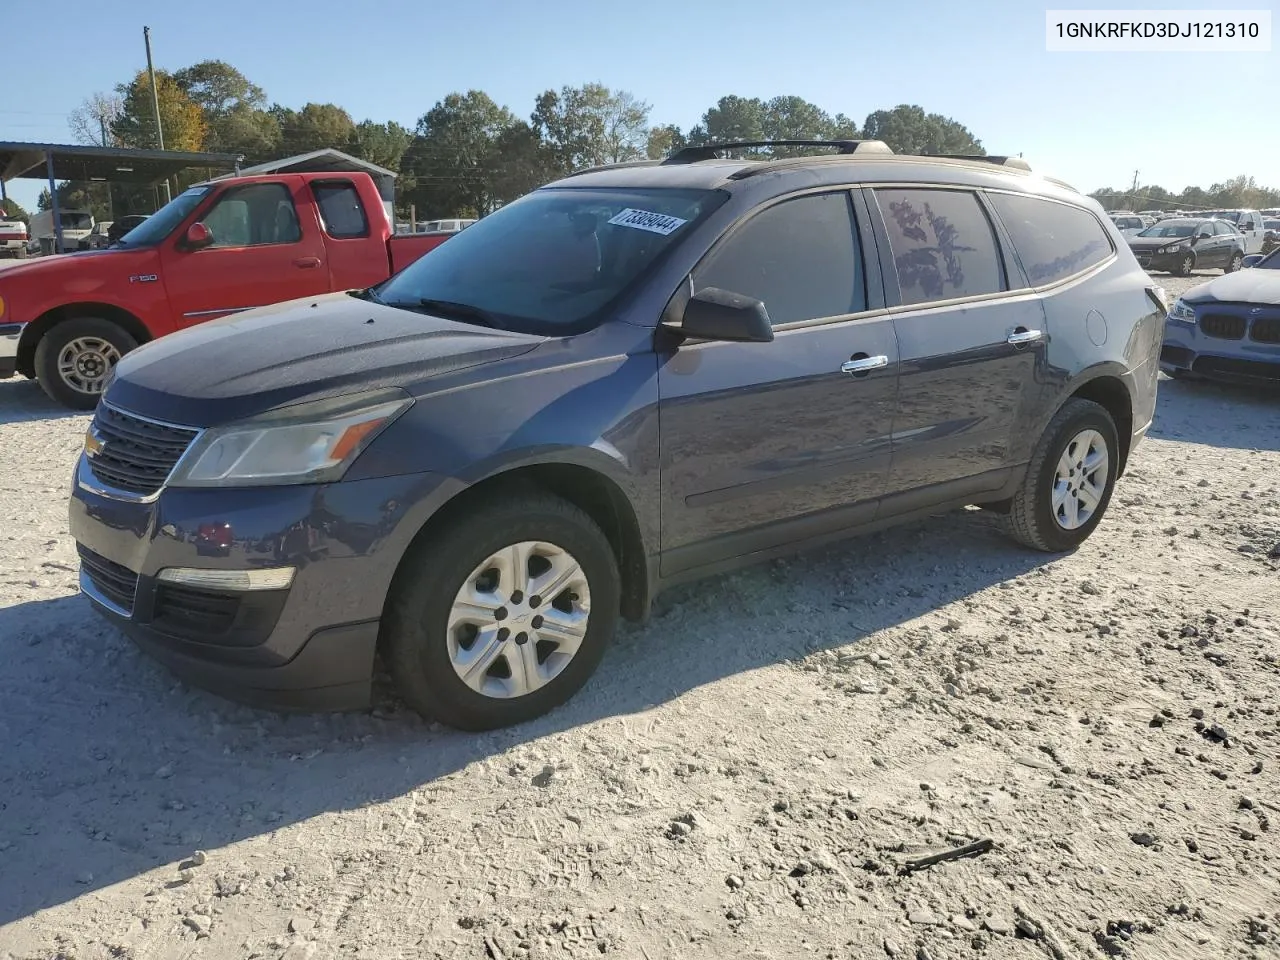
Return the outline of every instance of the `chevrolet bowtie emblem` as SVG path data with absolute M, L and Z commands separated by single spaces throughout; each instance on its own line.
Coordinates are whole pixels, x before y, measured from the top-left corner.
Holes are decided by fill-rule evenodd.
M 92 457 L 99 455 L 104 448 L 104 443 L 96 434 L 92 428 L 86 431 L 84 442 L 84 450 L 87 456 Z

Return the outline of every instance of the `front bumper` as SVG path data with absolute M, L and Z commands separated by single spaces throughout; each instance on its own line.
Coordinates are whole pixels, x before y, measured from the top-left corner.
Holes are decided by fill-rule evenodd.
M 70 529 L 81 556 L 81 589 L 98 611 L 124 630 L 139 646 L 185 680 L 235 700 L 275 708 L 317 710 L 357 709 L 369 704 L 381 609 L 394 571 L 412 534 L 413 508 L 434 485 L 433 477 L 409 476 L 326 485 L 245 489 L 165 489 L 151 500 L 125 500 L 101 493 L 83 456 L 77 465 L 69 512 Z M 239 571 L 287 566 L 296 569 L 291 585 L 285 590 L 241 590 L 196 588 L 161 581 L 159 572 L 170 567 Z
M 1237 340 L 1206 335 L 1199 325 L 1166 319 L 1164 341 L 1160 356 L 1160 368 L 1171 375 L 1188 372 L 1204 378 L 1224 382 L 1280 385 L 1280 343 L 1264 343 L 1253 339 L 1254 329 L 1242 322 L 1241 335 Z
M 8 378 L 13 376 L 16 371 L 16 361 L 20 337 L 25 324 L 9 323 L 0 325 L 0 378 Z
M 1157 254 L 1147 251 L 1133 250 L 1135 257 L 1144 269 L 1170 272 L 1177 268 L 1189 250 L 1180 251 L 1175 253 Z

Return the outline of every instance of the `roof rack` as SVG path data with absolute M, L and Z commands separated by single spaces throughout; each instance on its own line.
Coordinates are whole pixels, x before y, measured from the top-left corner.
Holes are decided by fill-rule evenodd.
M 645 159 L 646 160 L 625 161 L 592 166 L 573 171 L 564 175 L 562 179 L 600 171 L 658 165 L 663 162 L 659 160 Z
M 663 161 L 663 165 L 684 164 L 719 159 L 718 153 L 730 150 L 766 147 L 836 147 L 839 154 L 870 153 L 891 154 L 892 150 L 882 141 L 876 140 L 765 140 L 710 143 L 702 145 L 684 147 Z
M 1032 168 L 1027 162 L 1020 157 L 983 155 L 941 154 L 929 154 L 924 156 L 932 158 L 951 159 L 994 164 L 1031 172 Z

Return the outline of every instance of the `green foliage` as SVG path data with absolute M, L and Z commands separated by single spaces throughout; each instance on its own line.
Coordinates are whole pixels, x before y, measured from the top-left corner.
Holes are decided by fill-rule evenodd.
M 1188 187 L 1177 194 L 1159 186 L 1141 186 L 1136 191 L 1107 188 L 1094 191 L 1090 195 L 1106 209 L 1150 210 L 1195 212 L 1201 210 L 1244 208 L 1261 209 L 1280 207 L 1280 189 L 1259 187 L 1252 176 L 1240 175 L 1222 183 L 1216 183 L 1208 188 Z
M 30 215 L 28 211 L 14 199 L 7 199 L 0 203 L 0 211 L 10 218 L 20 220 L 25 223 L 29 223 Z
M 959 122 L 936 113 L 927 113 L 918 105 L 900 105 L 890 110 L 875 111 L 866 118 L 862 133 L 864 138 L 884 141 L 895 153 L 918 154 L 958 154 L 985 155 L 986 151 L 979 140 Z
M 581 168 L 642 158 L 647 148 L 650 105 L 626 91 L 613 91 L 599 83 L 588 83 L 579 88 L 565 86 L 558 92 L 549 89 L 537 97 L 531 120 L 531 128 L 547 147 L 556 170 L 565 173 Z
M 272 106 L 268 112 L 278 123 L 280 131 L 279 156 L 289 156 L 331 147 L 340 149 L 348 143 L 355 131 L 355 123 L 345 109 L 333 104 L 307 103 L 299 112 L 277 104 Z

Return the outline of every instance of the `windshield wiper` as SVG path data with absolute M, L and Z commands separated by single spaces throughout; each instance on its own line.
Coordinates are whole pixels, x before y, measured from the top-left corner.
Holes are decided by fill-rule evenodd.
M 385 305 L 406 310 L 426 311 L 443 315 L 449 318 L 478 324 L 487 327 L 501 329 L 500 324 L 496 315 L 481 308 L 455 301 L 427 298 L 422 298 L 416 301 L 399 301 L 385 302 Z

